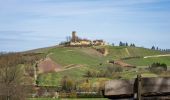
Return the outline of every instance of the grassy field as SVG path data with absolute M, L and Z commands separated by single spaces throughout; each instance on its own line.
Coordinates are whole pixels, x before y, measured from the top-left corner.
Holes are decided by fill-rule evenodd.
M 62 65 L 62 66 L 66 66 L 70 64 L 81 64 L 90 65 L 88 66 L 92 67 L 102 62 L 105 63 L 107 60 L 118 59 L 126 57 L 141 56 L 141 57 L 145 56 L 156 55 L 162 54 L 163 53 L 159 51 L 155 51 L 148 49 L 137 47 L 124 47 L 114 46 L 116 47 L 110 46 L 101 46 L 99 47 L 89 47 L 85 48 L 77 47 L 57 47 L 46 49 L 41 50 L 41 48 L 39 51 L 48 54 L 50 54 L 50 58 L 51 58 L 56 62 Z M 109 54 L 106 56 L 104 56 L 95 50 L 94 48 L 104 48 L 108 49 Z M 33 51 L 36 52 L 38 52 L 37 51 Z
M 105 68 L 111 64 L 106 63 L 110 60 L 113 60 L 122 58 L 127 57 L 134 57 L 139 56 L 142 58 L 136 58 L 127 60 L 123 60 L 127 63 L 138 66 L 143 66 L 147 67 L 148 66 L 154 62 L 158 62 L 165 63 L 170 66 L 170 57 L 149 58 L 147 58 L 145 59 L 141 57 L 147 56 L 163 54 L 162 52 L 143 48 L 139 47 L 122 47 L 114 46 L 116 47 L 110 46 L 100 46 L 98 47 L 89 47 L 85 48 L 77 47 L 54 47 L 46 49 L 40 49 L 33 51 L 36 52 L 41 52 L 45 53 L 49 57 L 58 64 L 61 65 L 62 68 L 65 69 L 69 67 L 69 65 L 72 65 L 72 68 L 68 70 L 64 70 L 59 72 L 47 73 L 43 73 L 38 76 L 39 85 L 44 86 L 57 86 L 60 84 L 60 80 L 66 75 L 70 77 L 71 77 L 71 79 L 76 81 L 80 80 L 84 80 L 87 79 L 82 76 L 89 70 L 94 70 L 99 71 L 97 70 L 102 70 L 107 69 Z M 128 79 L 136 77 L 137 73 L 134 71 L 129 71 L 131 70 L 127 71 L 124 71 L 119 75 L 123 78 Z M 103 56 L 101 53 L 97 52 L 94 48 L 105 48 L 107 49 L 109 53 L 107 56 Z M 95 79 L 91 79 L 89 80 L 95 83 L 95 82 L 101 80 L 97 78 Z M 149 75 L 149 77 L 152 73 L 150 74 L 145 74 L 145 76 Z M 74 66 L 81 65 L 81 67 L 76 67 Z
M 68 72 L 68 70 L 60 72 L 48 73 L 41 74 L 38 76 L 39 84 L 39 85 L 44 86 L 44 85 L 47 86 L 58 86 L 59 85 L 62 78 L 66 75 L 72 77 L 70 78 L 76 81 L 77 80 L 81 80 L 83 76 L 86 69 L 85 67 L 82 68 L 78 68 L 70 69 Z
M 124 60 L 125 62 L 136 66 L 148 66 L 155 62 L 158 62 L 168 64 L 166 65 L 170 66 L 170 57 L 159 57 L 157 58 L 137 58 L 126 60 Z
M 100 58 L 101 60 L 102 56 L 98 55 L 98 52 L 90 48 L 66 48 L 62 47 L 60 48 L 56 48 L 50 51 L 51 53 L 50 57 L 55 61 L 63 66 L 66 66 L 70 64 L 76 64 L 91 65 L 91 66 L 95 65 L 95 64 L 100 62 Z
M 139 47 L 121 47 L 117 46 L 115 47 L 109 46 L 105 47 L 108 48 L 109 52 L 109 56 L 108 54 L 107 58 L 111 58 L 114 59 L 112 58 L 117 59 L 127 57 L 139 56 L 144 57 L 142 56 L 154 55 L 163 54 L 159 51 L 154 51 L 152 50 Z

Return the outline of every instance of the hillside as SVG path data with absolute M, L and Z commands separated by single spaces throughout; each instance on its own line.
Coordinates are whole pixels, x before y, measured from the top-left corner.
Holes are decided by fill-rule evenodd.
M 170 65 L 170 54 L 167 54 L 164 52 L 137 47 L 133 47 L 121 46 L 122 47 L 114 46 L 102 46 L 80 47 L 72 47 L 56 46 L 52 46 L 54 47 L 42 48 L 38 49 L 24 52 L 1 54 L 0 58 L 2 79 L 6 80 L 6 78 L 13 78 L 17 72 L 17 76 L 14 82 L 18 81 L 25 85 L 32 86 L 33 92 L 38 93 L 40 96 L 42 92 L 49 91 L 53 92 L 55 91 L 60 92 L 62 97 L 62 92 L 67 92 L 82 93 L 86 92 L 87 93 L 99 93 L 95 96 L 103 97 L 101 92 L 105 87 L 105 82 L 109 80 L 120 79 L 127 79 L 127 80 L 135 78 L 139 73 L 144 77 L 170 77 L 170 67 L 166 67 Z M 10 72 L 11 74 L 5 74 Z M 9 77 L 8 75 L 13 75 Z M 6 77 L 2 76 L 6 75 Z
M 51 60 L 47 63 L 53 62 L 54 63 L 50 65 L 57 65 L 59 66 L 57 72 L 56 70 L 45 73 L 40 73 L 38 77 L 38 84 L 41 85 L 58 85 L 56 86 L 60 85 L 60 81 L 64 76 L 68 76 L 72 79 L 76 81 L 78 81 L 88 79 L 84 77 L 85 73 L 90 70 L 94 72 L 99 73 L 104 70 L 106 70 L 108 66 L 112 66 L 114 65 L 108 63 L 108 61 L 113 60 L 118 60 L 124 58 L 133 57 L 130 59 L 121 60 L 126 63 L 134 65 L 138 67 L 143 66 L 148 67 L 151 63 L 156 62 L 161 62 L 166 63 L 170 65 L 169 61 L 170 57 L 151 58 L 145 59 L 142 57 L 148 56 L 165 54 L 159 51 L 155 51 L 148 49 L 137 47 L 120 47 L 114 46 L 116 47 L 108 46 L 107 46 L 85 47 L 71 47 L 55 46 L 57 47 L 44 48 L 30 51 L 33 52 L 40 52 L 45 54 L 47 58 Z M 130 78 L 134 77 L 137 73 L 128 69 L 127 71 L 127 68 L 123 68 L 124 70 L 121 75 L 120 77 L 125 78 Z M 93 83 L 98 82 L 106 80 L 108 80 L 112 77 L 106 77 L 102 78 L 89 78 L 88 77 L 89 81 Z M 96 50 L 101 48 L 104 48 L 108 51 L 108 55 L 104 55 L 100 52 Z
M 119 59 L 129 57 L 140 57 L 156 55 L 164 54 L 164 53 L 159 51 L 147 49 L 139 47 L 123 47 L 115 46 L 116 47 L 109 46 L 104 46 L 86 47 L 87 48 L 79 47 L 69 47 L 55 46 L 57 47 L 53 47 L 38 49 L 29 51 L 29 52 L 33 52 L 35 53 L 39 52 L 44 53 L 49 56 L 55 61 L 60 64 L 66 66 L 64 65 L 73 64 L 88 64 L 100 61 L 100 62 L 105 60 L 114 59 Z M 109 52 L 107 56 L 103 56 L 101 53 L 96 50 L 96 48 L 106 48 L 108 51 Z

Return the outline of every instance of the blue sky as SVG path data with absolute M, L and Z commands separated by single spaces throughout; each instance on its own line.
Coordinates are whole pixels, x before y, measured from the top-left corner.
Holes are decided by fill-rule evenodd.
M 162 48 L 170 48 L 170 0 L 0 0 L 0 51 L 23 51 L 43 47 L 52 46 L 57 44 L 61 41 L 65 40 L 67 36 L 71 35 L 71 31 L 75 30 L 80 37 L 91 39 L 103 39 L 108 42 L 118 44 L 119 40 L 126 42 L 135 43 L 140 46 L 150 47 L 153 45 L 158 46 Z

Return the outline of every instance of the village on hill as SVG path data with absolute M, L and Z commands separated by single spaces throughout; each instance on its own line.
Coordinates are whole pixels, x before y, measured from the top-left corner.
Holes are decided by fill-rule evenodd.
M 101 39 L 91 40 L 83 38 L 83 39 L 77 36 L 77 35 L 76 31 L 72 31 L 72 36 L 67 38 L 67 42 L 63 42 L 59 45 L 70 46 L 72 47 L 77 46 L 75 47 L 82 46 L 102 46 L 106 45 L 105 41 Z

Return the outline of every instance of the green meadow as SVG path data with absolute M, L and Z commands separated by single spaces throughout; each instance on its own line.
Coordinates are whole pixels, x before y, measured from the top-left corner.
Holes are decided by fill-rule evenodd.
M 39 85 L 44 86 L 56 86 L 60 85 L 61 80 L 64 76 L 68 76 L 72 78 L 71 79 L 76 81 L 88 79 L 83 75 L 89 70 L 97 71 L 101 70 L 105 70 L 107 66 L 113 66 L 107 62 L 110 60 L 116 60 L 127 57 L 140 57 L 138 58 L 134 58 L 126 60 L 122 60 L 125 62 L 129 64 L 137 66 L 137 67 L 138 68 L 130 70 L 132 69 L 127 70 L 127 68 L 124 68 L 123 72 L 119 73 L 122 79 L 128 79 L 136 77 L 137 73 L 132 70 L 136 70 L 139 68 L 146 68 L 151 64 L 154 62 L 158 62 L 165 63 L 170 66 L 170 57 L 147 58 L 143 58 L 144 56 L 148 56 L 164 54 L 163 52 L 154 50 L 147 49 L 140 47 L 124 47 L 114 46 L 116 47 L 110 46 L 105 46 L 87 47 L 63 47 L 61 46 L 50 48 L 40 49 L 33 52 L 42 52 L 44 53 L 54 61 L 58 64 L 61 65 L 64 70 L 59 72 L 46 73 L 42 73 L 38 75 L 38 81 Z M 97 48 L 103 48 L 107 49 L 108 53 L 106 56 L 102 55 L 102 54 L 95 50 Z M 89 80 L 93 82 L 97 81 L 99 81 L 92 78 L 90 79 L 89 77 Z M 146 73 L 145 76 L 152 76 L 152 72 L 151 74 Z M 113 79 L 115 78 L 105 78 L 106 80 Z M 99 80 L 101 79 L 99 78 L 95 78 Z M 68 67 L 72 66 L 71 67 L 71 68 Z

